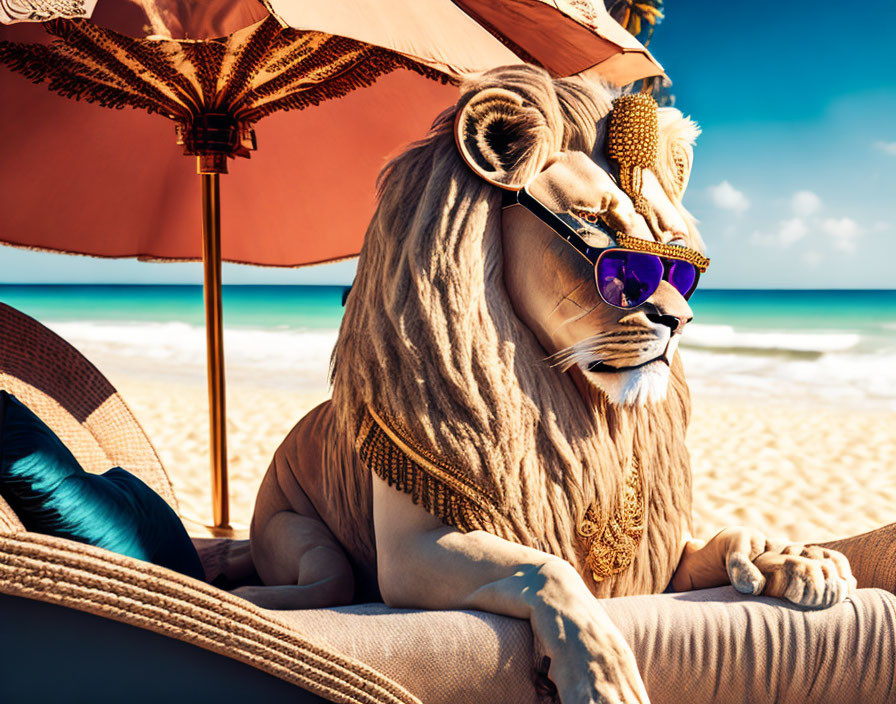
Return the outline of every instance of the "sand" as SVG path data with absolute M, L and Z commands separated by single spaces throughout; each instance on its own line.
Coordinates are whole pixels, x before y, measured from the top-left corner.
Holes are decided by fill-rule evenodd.
M 762 528 L 769 536 L 797 541 L 817 541 L 856 534 L 896 521 L 896 413 L 804 402 L 782 403 L 701 395 L 693 398 L 693 417 L 688 439 L 694 478 L 694 510 L 696 535 L 708 537 L 727 525 L 747 525 Z M 211 519 L 208 455 L 207 394 L 203 379 L 162 382 L 125 374 L 109 375 L 144 427 L 174 483 L 183 516 L 195 530 Z M 290 391 L 233 382 L 228 386 L 228 419 L 231 517 L 236 526 L 248 526 L 258 486 L 280 441 L 305 413 L 328 397 L 326 387 Z

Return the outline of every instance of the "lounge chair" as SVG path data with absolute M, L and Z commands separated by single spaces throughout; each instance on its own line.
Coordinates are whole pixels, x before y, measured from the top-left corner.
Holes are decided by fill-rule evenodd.
M 247 696 L 261 701 L 391 703 L 421 701 L 375 666 L 385 660 L 396 674 L 419 682 L 421 674 L 412 656 L 427 646 L 456 682 L 433 666 L 428 669 L 450 701 L 465 702 L 463 691 L 476 691 L 466 668 L 457 669 L 458 654 L 432 645 L 438 639 L 401 629 L 422 614 L 410 611 L 382 621 L 387 610 L 382 604 L 284 615 L 259 608 L 223 590 L 155 565 L 69 540 L 28 532 L 6 502 L 0 497 L 0 640 L 4 645 L 0 663 L 0 701 L 190 701 L 245 702 Z M 155 451 L 135 417 L 108 380 L 79 351 L 37 321 L 0 302 L 0 389 L 7 390 L 33 410 L 63 441 L 86 471 L 100 473 L 118 465 L 141 478 L 177 510 L 177 498 Z M 482 669 L 482 674 L 517 703 L 534 702 L 534 691 L 527 678 L 532 660 L 531 637 L 527 624 L 488 616 L 510 625 L 515 638 L 502 640 L 494 674 Z M 230 539 L 194 539 L 209 582 L 220 578 L 220 556 Z M 470 622 L 453 624 L 459 647 L 481 649 L 480 631 L 489 631 L 476 616 L 457 614 Z M 369 658 L 373 667 L 351 654 Z
M 478 612 L 421 612 L 368 604 L 333 609 L 281 612 L 263 610 L 221 589 L 152 564 L 79 543 L 26 531 L 14 512 L 0 498 L 0 702 L 84 701 L 89 702 L 308 702 L 464 704 L 533 704 L 553 698 L 550 685 L 538 668 L 527 622 Z M 771 599 L 742 597 L 725 588 L 679 595 L 627 597 L 608 601 L 607 610 L 632 645 L 653 702 L 770 701 L 896 701 L 896 599 L 882 590 L 861 590 L 854 600 L 823 612 L 804 612 Z M 116 464 L 139 476 L 176 508 L 177 502 L 167 476 L 143 430 L 110 383 L 77 350 L 36 321 L 0 303 L 0 384 L 34 410 L 59 436 L 88 471 L 101 472 Z M 220 577 L 219 554 L 231 544 L 225 539 L 196 541 L 208 580 Z

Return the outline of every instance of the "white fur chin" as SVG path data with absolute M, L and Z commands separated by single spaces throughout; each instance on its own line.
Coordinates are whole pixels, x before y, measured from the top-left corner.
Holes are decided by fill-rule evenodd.
M 611 403 L 622 406 L 640 406 L 665 400 L 670 373 L 670 366 L 662 361 L 658 360 L 634 370 L 615 372 L 591 372 L 586 369 L 582 369 L 587 380 L 606 394 Z

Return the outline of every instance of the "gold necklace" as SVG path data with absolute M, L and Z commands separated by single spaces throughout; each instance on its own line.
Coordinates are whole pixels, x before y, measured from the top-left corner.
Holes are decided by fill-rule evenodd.
M 587 510 L 577 529 L 577 534 L 585 541 L 586 549 L 585 565 L 590 571 L 595 582 L 599 582 L 626 569 L 632 562 L 643 535 L 645 524 L 645 506 L 643 480 L 639 461 L 632 454 L 630 462 L 632 466 L 626 477 L 622 491 L 614 511 L 604 525 L 599 525 L 594 503 Z

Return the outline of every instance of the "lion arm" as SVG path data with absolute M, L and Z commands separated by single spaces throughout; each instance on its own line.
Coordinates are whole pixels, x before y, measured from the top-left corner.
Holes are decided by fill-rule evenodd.
M 725 567 L 724 556 L 706 550 L 707 542 L 693 537 L 686 533 L 682 538 L 679 561 L 671 581 L 672 588 L 677 592 L 725 585 L 729 583 Z
M 542 585 L 562 575 L 569 589 L 581 580 L 568 563 L 556 557 L 528 547 L 507 541 L 484 531 L 462 532 L 446 525 L 439 519 L 412 502 L 411 497 L 390 487 L 379 476 L 373 475 L 374 522 L 376 539 L 378 580 L 383 599 L 392 606 L 437 609 L 478 609 L 529 620 L 534 607 L 532 600 Z M 588 590 L 582 582 L 582 595 Z
M 723 586 L 730 584 L 743 593 L 760 594 L 763 589 L 766 580 L 752 561 L 769 547 L 764 534 L 758 531 L 741 528 L 726 528 L 708 541 L 695 539 L 688 535 L 684 536 L 680 560 L 671 581 L 672 588 L 676 591 L 685 591 Z
M 595 700 L 646 702 L 647 697 L 630 647 L 572 566 L 559 558 L 478 530 L 465 533 L 446 525 L 374 474 L 372 478 L 379 589 L 385 602 L 394 607 L 440 609 L 474 609 L 529 620 L 539 649 L 551 659 L 550 675 L 564 701 L 578 701 L 582 692 L 593 692 Z

